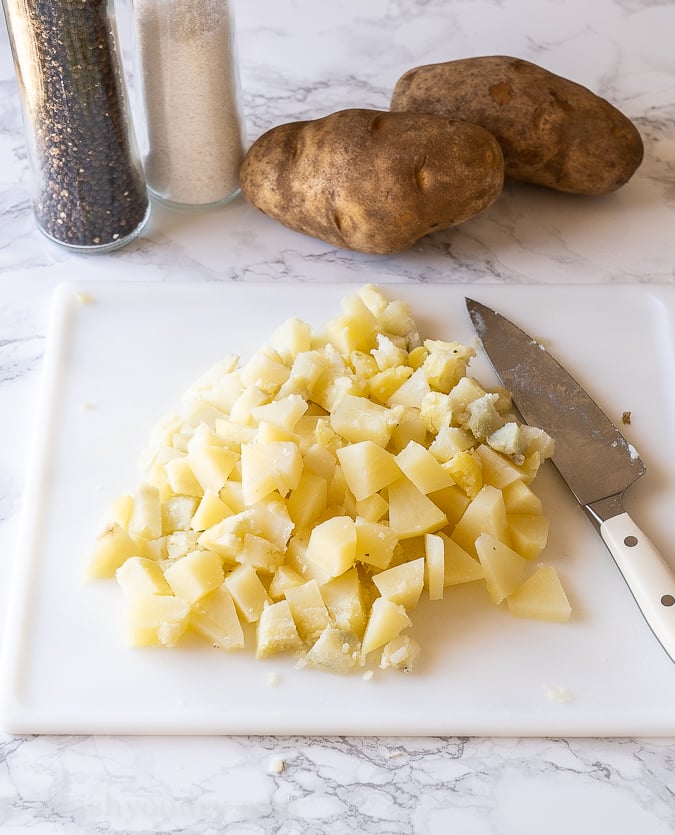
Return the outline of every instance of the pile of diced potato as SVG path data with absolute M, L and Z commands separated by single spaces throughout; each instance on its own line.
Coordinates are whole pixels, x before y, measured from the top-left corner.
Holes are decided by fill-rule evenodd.
M 175 646 L 186 632 L 197 633 L 222 650 L 242 650 L 253 632 L 256 658 L 294 652 L 302 665 L 343 673 L 369 664 L 411 670 L 420 648 L 410 633 L 412 613 L 424 593 L 433 601 L 442 600 L 447 586 L 482 582 L 490 599 L 518 616 L 565 622 L 571 606 L 553 567 L 534 564 L 547 542 L 549 523 L 530 484 L 543 460 L 552 454 L 552 440 L 543 430 L 519 424 L 512 415 L 510 396 L 503 389 L 488 391 L 465 372 L 474 350 L 459 343 L 420 338 L 409 306 L 368 284 L 343 300 L 341 312 L 318 332 L 297 317 L 284 322 L 245 364 L 228 356 L 188 390 L 180 410 L 157 426 L 144 457 L 142 479 L 133 493 L 114 502 L 89 564 L 90 577 L 116 577 L 126 599 L 128 635 L 132 646 Z

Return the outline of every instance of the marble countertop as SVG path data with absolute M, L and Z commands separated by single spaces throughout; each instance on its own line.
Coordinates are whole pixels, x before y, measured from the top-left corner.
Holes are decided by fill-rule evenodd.
M 645 160 L 636 175 L 622 190 L 604 198 L 582 199 L 512 184 L 493 207 L 460 227 L 425 238 L 408 252 L 384 258 L 343 251 L 285 229 L 257 213 L 241 199 L 207 213 L 177 213 L 156 205 L 143 235 L 120 252 L 95 257 L 75 255 L 49 242 L 35 229 L 30 202 L 30 180 L 16 84 L 5 28 L 0 29 L 0 433 L 0 623 L 4 622 L 52 290 L 64 278 L 170 281 L 376 281 L 494 283 L 614 283 L 675 281 L 675 59 L 672 47 L 675 5 L 667 0 L 457 0 L 338 0 L 330 5 L 303 0 L 262 0 L 236 3 L 245 114 L 249 139 L 284 121 L 318 117 L 346 107 L 387 108 L 392 87 L 402 72 L 415 65 L 481 54 L 508 54 L 534 61 L 607 97 L 637 124 L 645 142 Z M 291 833 L 444 833 L 517 835 L 587 833 L 666 835 L 675 829 L 675 747 L 672 739 L 181 737 L 122 737 L 14 736 L 0 734 L 0 830 L 71 835 L 90 832 Z M 128 0 L 117 2 L 122 29 L 128 16 Z

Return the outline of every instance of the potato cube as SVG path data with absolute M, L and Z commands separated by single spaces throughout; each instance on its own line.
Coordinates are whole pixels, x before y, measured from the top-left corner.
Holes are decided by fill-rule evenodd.
M 438 534 L 425 534 L 425 581 L 430 600 L 438 600 L 443 598 L 444 594 L 445 549 L 444 545 L 444 541 Z
M 162 520 L 160 494 L 158 489 L 152 485 L 142 482 L 134 493 L 134 503 L 129 522 L 128 531 L 131 538 L 145 538 L 150 539 L 160 537 L 162 533 Z
M 379 569 L 385 569 L 390 565 L 395 548 L 398 542 L 398 534 L 387 525 L 370 521 L 357 516 L 355 520 L 356 534 L 356 560 Z
M 445 462 L 449 460 L 458 453 L 466 451 L 472 448 L 476 442 L 473 436 L 462 428 L 447 425 L 441 427 L 429 447 L 429 451 L 435 458 L 441 462 Z
M 161 646 L 170 647 L 175 646 L 188 627 L 190 611 L 190 604 L 181 598 L 165 595 L 150 595 L 146 596 L 136 596 L 130 599 L 126 614 L 126 628 L 129 644 L 134 647 L 151 646 Z
M 329 613 L 316 580 L 312 579 L 298 586 L 293 586 L 286 589 L 285 596 L 288 603 L 299 634 L 302 639 L 311 643 L 315 641 L 319 635 L 330 623 Z
M 362 657 L 364 657 L 370 652 L 383 646 L 402 632 L 406 628 L 410 626 L 411 622 L 404 607 L 387 598 L 382 597 L 375 600 L 371 608 L 361 647 Z
M 270 343 L 285 364 L 291 365 L 299 353 L 310 350 L 312 337 L 310 325 L 296 317 L 291 317 L 281 324 L 273 333 L 270 339 Z
M 286 564 L 282 564 L 276 570 L 268 589 L 268 593 L 271 599 L 275 601 L 285 598 L 285 593 L 287 589 L 301 585 L 305 582 L 305 578 L 295 570 Z
M 547 544 L 550 525 L 549 519 L 541 514 L 508 514 L 509 531 L 513 548 L 524 557 L 529 560 L 537 559 Z
M 236 556 L 237 563 L 250 565 L 256 570 L 270 574 L 274 573 L 284 561 L 284 553 L 265 538 L 252 534 L 246 533 L 243 540 L 243 544 Z
M 514 480 L 502 489 L 506 509 L 508 514 L 530 514 L 541 515 L 543 511 L 542 503 L 538 496 L 521 480 Z
M 321 523 L 312 530 L 307 548 L 306 559 L 316 564 L 332 577 L 338 576 L 346 571 L 355 564 L 357 536 L 354 520 L 347 516 L 336 516 Z
M 356 666 L 360 659 L 360 644 L 357 637 L 353 633 L 328 625 L 321 633 L 316 641 L 305 656 L 304 660 L 307 666 L 336 673 L 346 674 Z
M 252 623 L 259 620 L 265 606 L 268 602 L 268 595 L 254 568 L 246 564 L 238 566 L 226 576 L 225 581 L 226 588 L 230 592 L 238 610 L 246 622 Z
M 118 568 L 130 557 L 139 554 L 139 546 L 119 524 L 113 522 L 98 536 L 87 567 L 87 577 L 92 578 L 109 578 L 113 576 Z
M 164 575 L 175 595 L 192 604 L 222 584 L 224 576 L 221 557 L 215 552 L 200 549 L 192 552 L 179 559 L 166 568 Z
M 221 500 L 218 494 L 213 492 L 211 489 L 207 489 L 201 499 L 188 527 L 195 531 L 203 531 L 215 525 L 233 514 L 232 510 Z
M 501 491 L 490 485 L 485 485 L 471 502 L 452 532 L 451 538 L 466 551 L 473 556 L 477 555 L 475 541 L 481 534 L 486 533 L 506 544 L 510 544 L 510 539 L 507 516 L 503 497 Z
M 443 467 L 453 480 L 466 494 L 470 498 L 474 498 L 478 493 L 483 485 L 482 465 L 481 462 L 472 451 L 468 451 L 458 452 L 450 459 L 443 464 Z
M 398 422 L 399 416 L 399 411 L 373 402 L 366 397 L 361 397 L 347 394 L 339 402 L 330 415 L 330 424 L 334 431 L 350 443 L 355 443 L 365 440 L 370 440 L 384 448 L 389 441 L 394 428 Z
M 494 603 L 499 604 L 509 595 L 513 593 L 521 584 L 526 564 L 526 560 L 502 542 L 488 534 L 484 533 L 477 538 L 475 545 L 481 565 L 484 569 L 488 592 Z
M 382 597 L 404 606 L 407 611 L 414 609 L 418 602 L 424 586 L 425 568 L 425 559 L 422 557 L 409 562 L 405 562 L 374 575 L 373 580 Z
M 419 408 L 424 399 L 430 392 L 430 386 L 422 368 L 418 368 L 391 394 L 387 401 L 387 405 Z
M 115 573 L 116 578 L 126 598 L 137 596 L 143 597 L 157 594 L 162 595 L 173 595 L 173 591 L 166 580 L 159 564 L 154 560 L 142 557 L 132 556 L 125 561 Z
M 187 460 L 194 475 L 204 492 L 210 490 L 216 494 L 220 491 L 228 479 L 239 457 L 236 451 L 222 446 L 212 444 L 188 443 L 188 449 Z
M 162 530 L 163 534 L 168 535 L 179 530 L 190 530 L 192 519 L 199 503 L 199 498 L 195 496 L 176 495 L 169 498 L 162 502 L 161 508 L 162 522 Z
M 256 658 L 263 659 L 275 654 L 303 649 L 304 645 L 299 635 L 292 616 L 288 601 L 282 600 L 264 606 L 259 616 L 256 632 Z
M 174 494 L 190 496 L 201 498 L 204 491 L 191 468 L 186 455 L 172 459 L 165 464 L 165 471 L 170 487 Z
M 443 468 L 433 455 L 421 444 L 411 441 L 406 447 L 395 456 L 396 463 L 401 470 L 408 478 L 422 493 L 427 494 L 446 488 L 454 484 L 454 479 L 447 470 Z
M 297 394 L 292 394 L 257 407 L 253 408 L 253 417 L 257 423 L 266 422 L 292 433 L 299 420 L 307 411 L 308 405 L 304 398 Z
M 447 524 L 447 519 L 444 513 L 406 477 L 401 477 L 387 487 L 389 503 L 389 525 L 401 539 L 413 537 L 438 530 Z
M 418 657 L 421 651 L 421 647 L 415 639 L 408 635 L 399 635 L 388 642 L 387 642 L 383 648 L 379 666 L 382 669 L 394 668 L 405 672 L 411 672 Z
M 376 522 L 386 515 L 388 511 L 388 503 L 381 494 L 376 493 L 360 501 L 357 501 L 355 505 L 355 512 L 357 517 L 361 517 L 369 521 Z
M 302 474 L 296 488 L 289 493 L 287 500 L 287 507 L 289 515 L 297 529 L 304 529 L 309 527 L 325 510 L 327 506 L 327 499 L 328 487 L 326 479 L 306 469 Z
M 462 548 L 453 540 L 441 532 L 437 535 L 442 539 L 444 547 L 444 587 L 484 579 L 485 573 L 479 561 Z
M 394 368 L 387 368 L 371 376 L 368 380 L 368 392 L 370 397 L 378 401 L 383 404 L 387 403 L 391 397 L 413 373 L 413 369 L 407 366 L 399 366 Z
M 425 444 L 427 439 L 427 430 L 426 425 L 420 414 L 420 410 L 413 407 L 401 407 L 400 419 L 397 425 L 393 430 L 389 444 L 389 449 L 395 452 L 399 452 L 406 447 L 408 443 L 413 442 L 421 444 Z
M 571 606 L 554 566 L 541 566 L 521 585 L 507 597 L 507 606 L 511 614 L 520 617 L 537 619 L 556 622 L 567 622 L 571 614 Z
M 341 575 L 321 585 L 321 594 L 332 619 L 337 628 L 352 633 L 360 638 L 363 634 L 366 621 L 366 613 L 362 588 L 357 570 L 353 568 Z
M 521 468 L 508 458 L 484 444 L 480 444 L 475 448 L 475 453 L 481 463 L 483 482 L 498 488 L 503 489 L 513 482 L 522 480 L 525 474 Z
M 364 440 L 343 447 L 337 450 L 337 456 L 348 485 L 356 500 L 360 501 L 369 497 L 401 476 L 401 471 L 394 456 L 378 444 L 371 440 Z
M 269 459 L 263 450 L 253 444 L 243 444 L 241 448 L 242 487 L 244 502 L 248 505 L 257 503 L 277 489 L 277 480 Z
M 441 511 L 446 515 L 449 524 L 454 525 L 462 516 L 471 501 L 467 495 L 460 487 L 454 485 L 428 494 L 428 496 Z
M 244 648 L 245 639 L 233 599 L 226 586 L 222 585 L 192 605 L 190 616 L 190 624 L 193 629 L 211 642 L 214 646 L 227 651 Z
M 358 350 L 366 352 L 370 350 L 375 343 L 375 338 L 377 322 L 374 316 L 357 294 L 346 298 L 342 302 L 343 314 L 326 323 L 325 332 L 333 344 L 344 357 L 348 358 L 353 351 Z

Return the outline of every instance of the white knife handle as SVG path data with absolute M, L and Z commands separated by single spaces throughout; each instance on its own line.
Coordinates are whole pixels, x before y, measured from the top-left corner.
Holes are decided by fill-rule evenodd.
M 650 627 L 670 657 L 675 661 L 675 576 L 653 544 L 634 522 L 627 512 L 623 512 L 600 523 L 600 533 Z

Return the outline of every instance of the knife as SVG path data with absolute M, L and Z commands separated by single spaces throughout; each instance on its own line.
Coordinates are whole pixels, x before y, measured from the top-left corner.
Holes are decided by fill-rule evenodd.
M 627 488 L 646 472 L 646 467 L 635 450 L 577 381 L 560 365 L 542 345 L 503 316 L 473 299 L 465 298 L 467 310 L 487 356 L 504 386 L 510 391 L 514 403 L 525 423 L 544 429 L 555 441 L 555 449 L 552 461 L 575 497 L 593 523 L 613 557 L 647 623 L 671 659 L 675 661 L 675 575 L 652 543 L 631 518 L 623 506 L 623 496 Z

